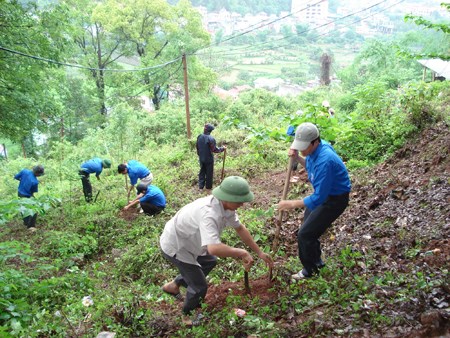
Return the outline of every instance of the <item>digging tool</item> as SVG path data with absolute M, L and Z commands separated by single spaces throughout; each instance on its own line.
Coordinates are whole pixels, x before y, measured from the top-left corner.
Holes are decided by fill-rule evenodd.
M 126 174 L 124 177 L 125 179 L 125 183 L 127 194 L 127 202 L 129 205 L 130 199 L 131 189 L 128 188 L 128 182 Z
M 251 291 L 249 283 L 248 271 L 245 271 L 244 274 L 244 282 L 245 290 L 246 294 L 247 294 L 251 295 Z
M 100 190 L 99 190 L 96 195 L 94 199 L 94 204 L 96 202 L 100 192 Z
M 224 152 L 223 157 L 223 163 L 221 177 L 221 183 L 224 177 L 224 169 L 225 165 L 226 153 L 226 149 L 225 147 L 223 154 Z
M 279 239 L 281 228 L 282 219 L 283 215 L 283 211 L 279 211 L 278 220 L 277 218 L 276 228 L 273 245 L 272 248 L 272 252 L 275 253 L 278 248 Z M 289 187 L 290 177 L 292 172 L 294 161 L 293 157 L 290 157 L 289 160 L 285 182 L 283 191 L 282 196 L 282 200 L 286 199 Z M 269 273 L 269 279 L 272 280 L 273 276 L 272 268 L 270 268 Z

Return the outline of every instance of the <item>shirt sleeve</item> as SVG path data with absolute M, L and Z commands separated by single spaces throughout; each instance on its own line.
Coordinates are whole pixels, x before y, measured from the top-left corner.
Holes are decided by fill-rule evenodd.
M 331 161 L 319 163 L 316 166 L 314 181 L 313 180 L 314 193 L 304 199 L 304 202 L 307 207 L 312 210 L 324 203 L 328 196 L 329 196 L 332 184 L 333 170 L 333 166 Z
M 199 228 L 201 237 L 201 244 L 202 246 L 206 246 L 212 244 L 217 244 L 221 243 L 220 237 L 220 233 L 218 225 L 216 219 L 210 216 L 206 216 L 201 220 Z
M 22 171 L 19 172 L 19 173 L 14 176 L 14 180 L 15 179 L 20 181 L 22 175 Z
M 209 145 L 211 152 L 215 153 L 219 153 L 224 151 L 223 147 L 218 148 L 216 145 L 216 142 L 214 138 L 210 136 Z

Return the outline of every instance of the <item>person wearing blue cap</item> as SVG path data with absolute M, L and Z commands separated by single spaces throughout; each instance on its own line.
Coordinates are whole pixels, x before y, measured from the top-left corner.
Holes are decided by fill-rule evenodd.
M 92 201 L 92 186 L 89 178 L 90 174 L 94 174 L 95 173 L 97 180 L 100 180 L 100 175 L 103 169 L 111 167 L 111 161 L 108 159 L 94 158 L 89 160 L 80 165 L 79 175 L 82 181 L 83 191 L 85 199 L 88 203 Z
M 220 147 L 216 147 L 216 141 L 212 135 L 211 137 L 211 133 L 214 129 L 214 126 L 208 123 L 204 127 L 204 132 L 197 137 L 196 145 L 197 153 L 199 158 L 200 170 L 198 176 L 199 180 L 198 185 L 201 192 L 205 187 L 208 194 L 212 188 L 213 183 L 214 163 L 214 158 L 213 153 L 220 153 L 226 150 L 226 146 Z

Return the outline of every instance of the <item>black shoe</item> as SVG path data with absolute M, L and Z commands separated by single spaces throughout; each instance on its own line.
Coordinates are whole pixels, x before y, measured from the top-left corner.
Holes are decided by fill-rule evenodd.
M 325 267 L 326 265 L 321 259 L 320 262 L 316 264 L 318 270 L 319 268 L 319 270 Z

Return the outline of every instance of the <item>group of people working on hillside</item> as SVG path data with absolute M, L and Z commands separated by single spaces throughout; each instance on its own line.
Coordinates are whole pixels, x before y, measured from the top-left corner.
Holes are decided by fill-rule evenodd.
M 232 227 L 244 243 L 262 259 L 270 267 L 274 266 L 272 258 L 261 250 L 245 226 L 240 221 L 236 211 L 247 202 L 251 202 L 254 196 L 247 181 L 240 176 L 231 176 L 224 179 L 219 186 L 212 190 L 212 194 L 198 199 L 182 208 L 166 223 L 159 241 L 163 256 L 179 270 L 179 275 L 173 280 L 163 285 L 162 290 L 178 299 L 183 300 L 179 288 L 186 287 L 183 308 L 183 321 L 186 325 L 193 326 L 200 324 L 202 317 L 201 313 L 193 314 L 200 307 L 208 288 L 206 278 L 217 263 L 217 257 L 232 257 L 241 260 L 247 272 L 255 261 L 247 250 L 229 246 L 221 242 L 221 234 L 226 227 Z M 280 201 L 276 208 L 280 211 L 305 208 L 303 222 L 297 234 L 298 253 L 303 269 L 292 275 L 292 279 L 297 280 L 309 278 L 317 274 L 325 265 L 321 256 L 321 247 L 319 238 L 344 211 L 348 205 L 351 185 L 347 169 L 330 144 L 321 139 L 318 127 L 311 123 L 303 123 L 296 128 L 294 140 L 287 154 L 305 168 L 314 191 L 310 196 L 300 199 Z M 210 135 L 214 127 L 208 124 L 204 128 L 204 133 L 197 138 L 197 150 L 200 162 L 199 189 L 212 189 L 213 160 L 208 156 L 215 152 L 225 151 L 225 147 L 217 148 L 214 138 Z M 136 160 L 118 166 L 119 173 L 129 175 L 132 186 L 136 185 L 138 177 L 142 181 L 149 177 L 150 171 L 145 170 Z M 139 202 L 137 197 L 125 209 Z M 150 186 L 152 177 L 145 181 Z M 209 149 L 210 154 L 204 157 Z
M 118 173 L 123 174 L 128 174 L 131 184 L 128 194 L 128 199 L 132 190 L 136 185 L 137 196 L 123 208 L 126 210 L 139 203 L 143 213 L 150 216 L 156 215 L 163 211 L 166 206 L 166 199 L 164 194 L 158 186 L 152 185 L 153 176 L 149 169 L 134 159 L 126 163 L 118 165 Z M 95 174 L 96 178 L 100 181 L 100 176 L 104 168 L 111 168 L 111 161 L 108 159 L 103 159 L 96 157 L 81 164 L 78 174 L 82 182 L 83 192 L 85 200 L 89 203 L 93 201 L 92 189 L 92 185 L 90 181 L 90 175 Z M 44 167 L 41 165 L 36 165 L 32 170 L 24 169 L 14 176 L 15 179 L 20 181 L 18 188 L 18 196 L 21 198 L 32 198 L 37 191 L 39 182 L 37 177 L 44 175 Z M 27 215 L 23 218 L 24 224 L 29 230 L 34 231 L 36 224 L 37 212 L 32 215 Z M 137 186 L 138 179 L 140 180 Z
M 198 199 L 179 210 L 173 218 L 167 222 L 160 238 L 160 244 L 163 256 L 179 269 L 179 275 L 162 287 L 163 291 L 182 301 L 180 287 L 186 287 L 186 293 L 183 306 L 183 322 L 188 326 L 200 325 L 203 317 L 200 312 L 192 315 L 194 311 L 200 308 L 208 288 L 206 278 L 217 263 L 217 257 L 230 257 L 241 259 L 247 272 L 255 261 L 247 250 L 228 246 L 220 241 L 222 231 L 228 226 L 233 227 L 243 242 L 262 259 L 269 267 L 273 266 L 272 258 L 261 250 L 247 229 L 240 221 L 236 211 L 245 203 L 252 201 L 254 196 L 246 179 L 236 176 L 231 176 L 226 178 L 212 191 L 212 195 Z M 302 199 L 280 201 L 277 206 L 279 211 L 301 208 L 305 208 L 304 220 L 297 234 L 299 257 L 304 269 L 292 275 L 292 279 L 297 280 L 310 278 L 326 265 L 322 260 L 319 238 L 344 211 L 348 204 L 351 185 L 347 169 L 330 144 L 322 140 L 318 129 L 313 123 L 303 123 L 296 129 L 294 141 L 287 154 L 305 168 L 308 174 L 308 178 L 314 188 L 313 194 Z M 220 152 L 222 148 L 217 148 L 214 140 L 209 145 L 210 152 Z M 201 168 L 199 176 L 199 189 L 203 188 L 200 174 L 204 172 Z M 209 135 L 212 130 L 205 125 L 205 134 Z

